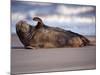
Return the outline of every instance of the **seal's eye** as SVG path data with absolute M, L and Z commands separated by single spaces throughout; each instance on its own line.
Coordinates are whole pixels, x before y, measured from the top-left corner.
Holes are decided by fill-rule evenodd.
M 21 31 L 24 32 L 28 32 L 29 30 L 29 25 L 25 23 L 23 23 L 20 27 Z

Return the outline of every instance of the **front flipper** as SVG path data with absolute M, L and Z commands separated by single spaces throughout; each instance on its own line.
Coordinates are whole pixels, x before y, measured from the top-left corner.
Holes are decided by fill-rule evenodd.
M 27 46 L 26 45 L 25 49 L 39 49 L 37 47 Z

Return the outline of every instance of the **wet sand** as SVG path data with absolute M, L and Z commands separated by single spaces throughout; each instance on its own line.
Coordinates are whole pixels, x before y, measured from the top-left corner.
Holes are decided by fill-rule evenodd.
M 12 35 L 11 44 L 12 48 L 11 49 L 11 73 L 14 74 L 20 74 L 37 73 L 44 72 L 65 71 L 80 70 L 84 70 L 95 69 L 96 67 L 96 50 L 95 41 L 95 37 L 88 37 L 89 41 L 90 39 L 94 45 L 92 46 L 87 46 L 80 48 L 59 48 L 43 49 L 24 49 L 22 44 L 20 42 L 17 36 L 16 35 Z

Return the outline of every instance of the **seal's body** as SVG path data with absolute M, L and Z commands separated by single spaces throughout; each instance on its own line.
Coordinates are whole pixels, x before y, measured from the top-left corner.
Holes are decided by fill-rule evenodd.
M 18 22 L 16 25 L 16 31 L 19 37 L 19 38 L 25 47 L 26 48 L 53 48 L 68 47 L 80 47 L 85 46 L 89 44 L 89 40 L 83 36 L 79 34 L 75 33 L 74 32 L 65 30 L 60 28 L 50 27 L 45 25 L 40 18 L 36 17 L 34 18 L 33 19 L 33 20 L 38 21 L 37 25 L 33 27 L 33 26 L 30 25 L 23 21 Z

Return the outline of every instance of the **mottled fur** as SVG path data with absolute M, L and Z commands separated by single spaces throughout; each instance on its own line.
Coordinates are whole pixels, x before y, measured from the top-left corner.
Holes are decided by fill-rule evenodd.
M 30 25 L 23 21 L 21 21 L 16 24 L 16 31 L 19 37 L 19 38 L 25 47 L 26 48 L 53 48 L 68 47 L 80 47 L 85 46 L 89 44 L 89 40 L 83 36 L 79 34 L 75 33 L 74 32 L 61 29 L 62 28 L 49 27 L 44 24 L 40 18 L 36 17 L 34 18 L 33 19 L 33 20 L 38 21 L 37 25 L 34 27 Z

